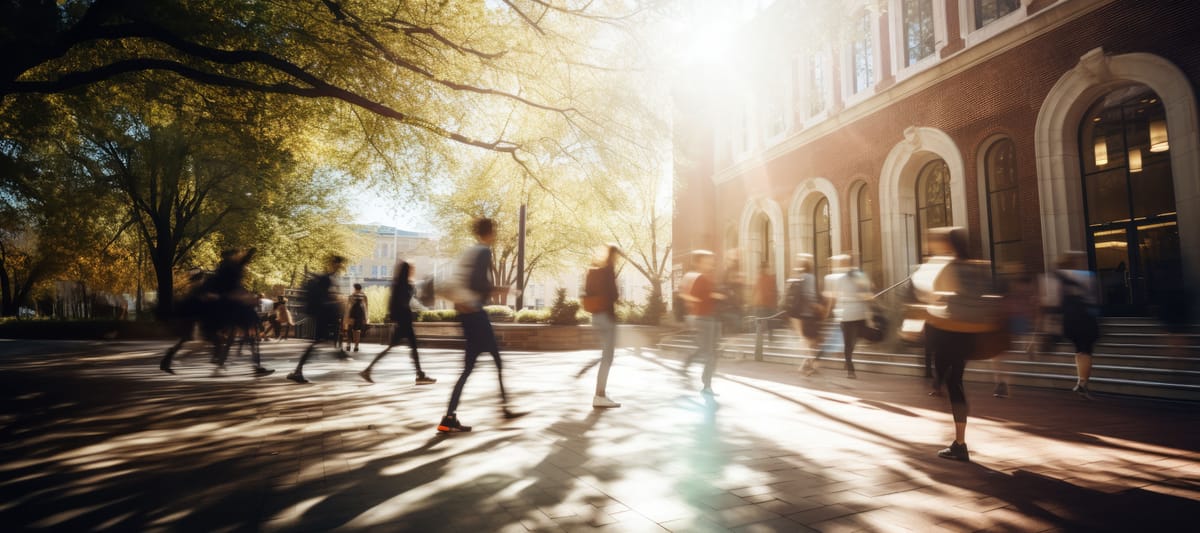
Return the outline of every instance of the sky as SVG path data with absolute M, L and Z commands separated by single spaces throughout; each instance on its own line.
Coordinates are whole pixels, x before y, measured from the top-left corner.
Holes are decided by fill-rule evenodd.
M 436 228 L 429 222 L 430 217 L 423 209 L 415 208 L 411 205 L 398 203 L 391 195 L 377 189 L 367 189 L 360 194 L 354 195 L 351 199 L 349 208 L 353 214 L 353 222 L 360 224 L 381 224 L 396 227 L 403 230 L 422 232 L 435 232 Z

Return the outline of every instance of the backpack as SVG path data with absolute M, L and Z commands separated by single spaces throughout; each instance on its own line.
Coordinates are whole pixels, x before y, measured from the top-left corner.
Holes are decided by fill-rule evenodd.
M 323 306 L 328 297 L 327 290 L 322 283 L 326 276 L 315 274 L 308 277 L 301 286 L 304 297 L 304 302 L 303 309 L 306 315 L 311 316 L 318 316 L 324 312 Z
M 1083 293 L 1086 289 L 1083 285 L 1063 273 L 1059 271 L 1055 273 L 1060 282 L 1060 307 L 1063 318 L 1077 320 L 1092 315 L 1091 308 L 1085 300 Z
M 595 313 L 605 311 L 605 299 L 602 294 L 604 281 L 602 278 L 602 269 L 598 268 L 589 268 L 585 278 L 585 289 L 584 294 L 581 298 L 582 307 L 589 313 Z
M 807 274 L 799 278 L 795 278 L 788 280 L 785 296 L 784 307 L 789 317 L 796 318 L 807 318 L 813 316 L 813 307 L 819 302 L 813 302 L 805 289 L 805 284 L 808 278 Z
M 351 302 L 350 317 L 356 319 L 366 319 L 366 314 L 365 302 L 366 300 L 365 295 L 357 294 L 352 294 L 350 297 Z

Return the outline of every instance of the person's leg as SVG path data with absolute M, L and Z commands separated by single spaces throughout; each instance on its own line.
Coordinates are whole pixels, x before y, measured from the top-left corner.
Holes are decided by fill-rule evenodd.
M 607 398 L 606 386 L 614 356 L 615 348 L 616 324 L 613 316 L 608 313 L 598 313 L 593 316 L 593 323 L 597 328 L 601 338 L 601 357 L 595 390 L 595 397 Z
M 420 363 L 417 337 L 415 333 L 415 328 L 410 327 L 407 333 L 407 339 L 410 346 L 410 358 L 412 361 L 418 378 L 427 378 L 426 374 L 422 370 Z
M 705 365 L 702 374 L 702 380 L 703 390 L 711 393 L 711 384 L 712 378 L 715 372 L 716 362 L 716 353 L 715 346 L 717 341 L 718 331 L 716 322 L 712 318 L 698 321 L 700 325 L 698 333 L 700 337 L 700 349 L 698 353 L 703 359 Z
M 452 416 L 456 414 L 456 410 L 459 403 L 462 391 L 468 378 L 472 372 L 477 360 L 479 353 L 469 351 L 464 354 L 464 369 L 452 392 L 447 411 L 447 416 Z
M 935 352 L 936 362 L 940 374 L 944 377 L 955 427 L 955 438 L 949 447 L 938 452 L 939 457 L 965 461 L 969 461 L 969 454 L 965 439 L 965 435 L 969 406 L 966 399 L 963 378 L 967 360 L 965 355 L 974 350 L 974 336 L 969 334 L 949 334 L 942 331 L 938 336 L 939 344 Z
M 848 322 L 843 322 L 841 326 L 843 337 L 843 347 L 845 364 L 848 377 L 852 378 L 856 377 L 853 361 L 853 354 L 861 329 L 865 326 L 865 321 L 852 321 Z

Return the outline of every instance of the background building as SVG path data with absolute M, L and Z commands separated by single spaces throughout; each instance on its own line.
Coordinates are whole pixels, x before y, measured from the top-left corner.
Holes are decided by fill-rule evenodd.
M 1194 86 L 1200 78 L 1199 2 L 1180 0 L 885 0 L 864 2 L 842 30 L 815 44 L 794 29 L 811 3 L 774 1 L 743 27 L 739 44 L 744 61 L 721 77 L 730 83 L 677 89 L 677 141 L 681 154 L 674 229 L 675 249 L 707 248 L 738 256 L 745 274 L 767 262 L 782 286 L 793 253 L 813 253 L 823 271 L 831 253 L 853 252 L 879 288 L 905 279 L 926 253 L 922 237 L 929 228 L 952 225 L 968 227 L 973 255 L 1042 272 L 1067 250 L 1085 250 L 1103 285 L 1101 297 L 1107 314 L 1149 314 L 1200 282 L 1200 151 Z

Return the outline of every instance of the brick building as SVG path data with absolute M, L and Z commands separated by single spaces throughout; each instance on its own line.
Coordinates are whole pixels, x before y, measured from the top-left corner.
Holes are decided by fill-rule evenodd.
M 779 0 L 767 4 L 741 27 L 737 64 L 725 72 L 700 72 L 710 83 L 689 84 L 676 89 L 677 184 L 674 241 L 676 251 L 703 248 L 738 259 L 746 277 L 765 262 L 782 285 L 795 252 L 813 253 L 824 270 L 831 253 L 853 252 L 879 288 L 904 279 L 922 259 L 924 230 L 945 225 L 969 227 L 973 255 L 1042 272 L 1067 250 L 1085 251 L 1100 279 L 1103 304 L 1109 314 L 1148 314 L 1185 287 L 1200 287 L 1200 164 L 1195 87 L 1200 77 L 1200 2 L 1185 0 L 867 0 L 839 31 L 808 40 L 794 29 L 808 3 Z

